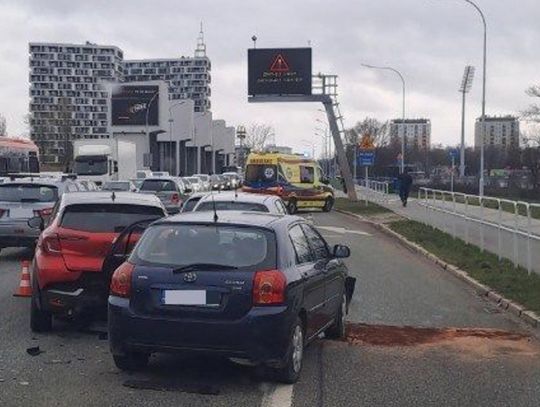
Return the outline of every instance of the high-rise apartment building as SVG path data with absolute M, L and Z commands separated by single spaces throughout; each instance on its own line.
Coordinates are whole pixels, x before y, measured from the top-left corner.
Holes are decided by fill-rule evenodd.
M 121 80 L 123 53 L 118 47 L 97 45 L 88 42 L 84 44 L 29 43 L 30 85 L 30 135 L 41 150 L 41 162 L 48 163 L 64 164 L 64 158 L 70 154 L 71 140 L 82 138 L 99 138 L 108 137 L 109 113 L 109 93 L 105 84 Z
M 105 46 L 93 44 L 29 43 L 30 85 L 30 113 L 31 137 L 40 149 L 42 162 L 48 164 L 66 164 L 65 158 L 71 155 L 71 141 L 83 138 L 110 138 L 110 87 L 106 83 L 115 82 L 141 82 L 161 80 L 167 82 L 170 100 L 189 99 L 194 100 L 194 112 L 205 112 L 210 110 L 210 77 L 211 63 L 206 54 L 206 47 L 201 29 L 194 57 L 184 57 L 172 59 L 152 59 L 124 61 L 122 50 L 115 46 Z
M 497 146 L 505 148 L 514 147 L 519 147 L 519 142 L 520 128 L 518 118 L 510 115 L 498 117 L 496 116 L 486 116 L 484 124 L 484 146 Z M 475 148 L 480 147 L 482 125 L 481 118 L 477 118 L 475 125 Z
M 431 140 L 431 124 L 429 119 L 395 119 L 390 122 L 390 137 L 393 139 L 397 138 L 400 143 L 403 136 L 405 136 L 405 146 L 421 148 L 423 149 L 430 148 Z

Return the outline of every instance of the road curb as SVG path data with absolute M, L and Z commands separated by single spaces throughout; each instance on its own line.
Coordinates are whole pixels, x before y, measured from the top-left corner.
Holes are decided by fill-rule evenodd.
M 446 262 L 427 250 L 415 243 L 410 241 L 400 234 L 394 231 L 384 224 L 371 221 L 365 217 L 347 211 L 335 209 L 338 212 L 350 216 L 365 222 L 369 223 L 382 232 L 396 239 L 408 249 L 421 254 L 442 268 L 474 288 L 480 296 L 484 296 L 497 305 L 501 309 L 511 313 L 521 319 L 534 328 L 540 328 L 540 317 L 532 311 L 527 310 L 522 306 L 504 297 L 496 291 L 474 279 L 465 271 L 452 264 Z

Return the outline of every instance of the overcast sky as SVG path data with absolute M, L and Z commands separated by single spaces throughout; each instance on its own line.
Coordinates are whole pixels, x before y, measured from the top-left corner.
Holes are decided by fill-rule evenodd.
M 252 46 L 251 35 L 258 35 L 258 47 L 308 46 L 308 40 L 313 48 L 313 71 L 339 75 L 339 97 L 347 127 L 367 116 L 385 120 L 401 115 L 401 86 L 398 78 L 390 72 L 370 70 L 362 67 L 361 63 L 392 66 L 402 71 L 407 83 L 407 116 L 411 118 L 426 117 L 432 121 L 432 139 L 434 143 L 457 144 L 460 133 L 461 98 L 458 90 L 465 64 L 476 66 L 476 77 L 468 99 L 467 142 L 472 145 L 474 120 L 480 113 L 481 87 L 482 26 L 479 14 L 463 0 L 276 0 L 272 1 L 202 0 L 100 0 L 86 1 L 60 0 L 0 0 L 0 112 L 7 117 L 9 134 L 14 135 L 25 133 L 23 118 L 28 106 L 28 41 L 41 41 L 81 43 L 87 40 L 100 44 L 115 45 L 123 49 L 125 59 L 189 56 L 193 54 L 200 21 L 203 21 L 208 55 L 212 62 L 212 110 L 215 118 L 222 118 L 232 125 L 267 122 L 275 126 L 277 144 L 290 145 L 300 151 L 309 149 L 302 140 L 321 140 L 313 135 L 317 117 L 324 118 L 317 104 L 247 104 L 247 48 Z M 532 101 L 523 91 L 532 84 L 540 84 L 540 0 L 476 0 L 484 12 L 488 25 L 487 114 L 517 114 Z

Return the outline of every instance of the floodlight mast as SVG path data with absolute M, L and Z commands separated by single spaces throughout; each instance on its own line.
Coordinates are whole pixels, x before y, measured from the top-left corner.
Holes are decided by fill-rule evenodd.
M 464 177 L 465 173 L 465 106 L 466 94 L 471 90 L 475 70 L 474 66 L 466 66 L 465 68 L 461 86 L 459 90 L 462 94 L 462 107 L 461 130 L 460 160 L 460 178 Z

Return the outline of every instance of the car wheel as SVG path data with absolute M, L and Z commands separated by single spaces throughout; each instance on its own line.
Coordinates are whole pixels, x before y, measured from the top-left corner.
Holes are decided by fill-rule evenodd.
M 296 198 L 291 198 L 288 200 L 287 207 L 289 214 L 293 214 L 297 213 L 298 209 L 297 202 Z
M 334 199 L 332 197 L 328 197 L 325 199 L 325 203 L 322 210 L 324 211 L 322 212 L 330 212 L 332 208 L 334 203 Z
M 31 302 L 30 325 L 32 331 L 37 333 L 50 331 L 52 328 L 52 315 L 50 312 L 44 311 L 38 308 L 39 295 L 36 290 L 32 293 Z
M 283 383 L 292 384 L 298 380 L 302 367 L 305 343 L 303 325 L 301 319 L 297 318 L 291 333 L 287 353 L 285 357 L 285 362 L 284 366 L 275 370 L 277 380 Z
M 127 352 L 123 355 L 113 355 L 114 362 L 117 367 L 121 370 L 126 371 L 135 371 L 140 370 L 144 368 L 148 365 L 150 355 L 146 353 L 136 352 Z
M 345 294 L 344 294 L 333 324 L 333 325 L 328 328 L 325 332 L 325 337 L 332 339 L 341 339 L 345 337 L 345 332 L 346 322 L 345 320 L 347 312 L 347 299 Z

